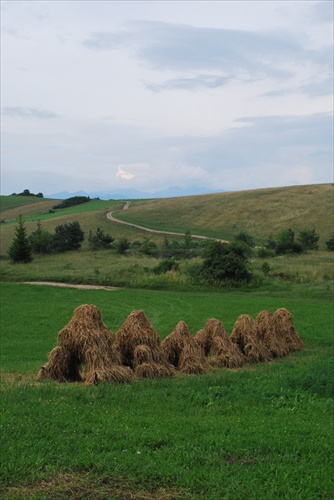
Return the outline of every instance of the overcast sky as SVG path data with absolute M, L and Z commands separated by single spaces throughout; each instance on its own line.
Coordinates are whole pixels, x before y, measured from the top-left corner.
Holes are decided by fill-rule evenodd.
M 129 1 L 17 1 L 1 0 L 1 47 L 1 195 L 26 190 L 48 194 L 66 190 L 91 192 L 129 188 L 153 192 L 173 186 L 219 191 L 333 182 L 333 0 L 305 1 Z

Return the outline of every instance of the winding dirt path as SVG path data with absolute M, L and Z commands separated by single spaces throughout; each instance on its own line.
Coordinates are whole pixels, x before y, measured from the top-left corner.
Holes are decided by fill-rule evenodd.
M 72 288 L 90 290 L 118 290 L 121 289 L 117 287 L 105 286 L 92 285 L 84 284 L 75 284 L 59 282 L 39 281 L 32 281 L 34 282 L 28 281 L 30 282 L 24 282 L 25 284 L 36 285 L 41 285 L 59 287 Z
M 112 212 L 108 212 L 107 217 L 110 221 L 129 226 L 151 233 L 171 235 L 180 236 L 184 236 L 184 233 L 173 232 L 169 231 L 158 230 L 150 229 L 150 228 L 124 221 L 117 219 L 113 216 Z M 206 236 L 200 235 L 191 234 L 192 239 L 193 238 L 202 239 L 202 240 L 211 239 L 217 241 L 228 243 L 228 242 L 229 241 L 216 238 L 211 238 Z M 129 205 L 129 202 L 126 202 L 126 203 L 123 208 L 123 209 L 127 209 Z

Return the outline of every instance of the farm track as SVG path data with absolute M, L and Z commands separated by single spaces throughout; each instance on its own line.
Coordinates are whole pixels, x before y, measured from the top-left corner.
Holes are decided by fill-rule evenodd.
M 124 221 L 117 219 L 113 216 L 112 212 L 108 212 L 107 217 L 110 221 L 129 226 L 151 233 L 160 234 L 172 235 L 179 236 L 184 236 L 184 233 L 182 233 L 167 231 L 151 229 L 147 227 Z M 204 240 L 209 239 L 222 242 L 229 243 L 227 242 L 229 241 L 220 239 L 207 237 L 207 236 L 191 234 L 191 237 Z M 128 208 L 128 203 L 124 206 L 123 210 L 124 209 Z
M 24 282 L 24 284 L 37 285 L 53 286 L 58 287 L 72 288 L 90 290 L 107 290 L 109 291 L 114 290 L 118 290 L 121 289 L 117 287 L 103 286 L 96 285 L 80 284 L 75 284 L 59 282 L 37 281 L 34 282 L 30 281 L 28 282 Z

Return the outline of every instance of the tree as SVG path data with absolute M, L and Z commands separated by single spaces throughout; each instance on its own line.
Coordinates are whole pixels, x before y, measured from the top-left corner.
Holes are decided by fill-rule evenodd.
M 157 246 L 155 242 L 146 238 L 144 238 L 144 240 L 141 244 L 139 248 L 139 252 L 149 256 L 155 257 L 158 256 L 159 251 Z
M 125 237 L 123 237 L 115 243 L 116 252 L 119 254 L 124 255 L 128 249 L 130 245 L 130 244 L 129 240 Z
M 53 238 L 52 245 L 53 251 L 57 253 L 61 252 L 77 250 L 81 248 L 81 244 L 84 239 L 84 233 L 81 229 L 79 222 L 75 221 L 74 222 L 56 226 L 55 231 Z
M 31 245 L 33 253 L 46 254 L 51 253 L 52 247 L 53 236 L 47 231 L 42 229 L 42 225 L 39 220 L 37 223 L 37 230 L 32 233 L 29 237 L 29 241 Z
M 308 229 L 310 230 L 306 230 L 300 231 L 298 238 L 299 242 L 303 248 L 303 250 L 315 250 L 319 247 L 318 246 L 319 237 L 315 230 L 316 229 Z
M 32 253 L 31 246 L 29 240 L 27 236 L 26 228 L 23 221 L 21 214 L 19 217 L 18 223 L 15 229 L 15 236 L 9 248 L 8 253 L 9 257 L 12 262 L 19 263 L 27 263 L 32 261 Z
M 334 235 L 332 235 L 330 239 L 326 241 L 326 244 L 327 250 L 332 251 L 334 251 Z
M 251 278 L 251 274 L 247 266 L 248 262 L 242 247 L 237 245 L 233 245 L 216 241 L 210 241 L 207 246 L 204 252 L 204 258 L 202 267 L 200 272 L 204 279 L 212 282 L 216 281 L 239 282 L 249 282 Z
M 108 234 L 105 234 L 103 230 L 99 227 L 98 227 L 95 234 L 90 231 L 88 238 L 89 246 L 90 250 L 110 249 L 111 245 L 114 240 L 114 238 Z
M 275 250 L 276 255 L 280 255 L 297 253 L 298 254 L 302 253 L 303 249 L 302 245 L 295 241 L 295 232 L 291 229 L 287 229 L 289 230 L 284 230 L 279 233 L 275 239 L 271 236 L 269 237 L 268 242 L 266 246 L 267 248 Z
M 254 247 L 255 245 L 254 241 L 252 236 L 251 236 L 247 233 L 243 231 L 239 233 L 235 238 L 236 241 L 244 242 L 246 244 L 251 247 Z

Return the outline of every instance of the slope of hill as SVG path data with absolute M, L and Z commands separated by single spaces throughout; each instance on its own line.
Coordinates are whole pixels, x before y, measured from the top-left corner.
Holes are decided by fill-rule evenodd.
M 192 234 L 200 234 L 229 240 L 242 231 L 249 233 L 259 243 L 265 241 L 270 234 L 276 234 L 280 231 L 291 228 L 297 233 L 301 230 L 314 228 L 320 236 L 322 247 L 325 241 L 333 234 L 333 184 L 328 184 L 317 185 L 297 186 L 264 189 L 167 199 L 136 201 L 131 202 L 128 209 L 114 213 L 117 218 L 154 229 L 184 232 L 189 230 Z

